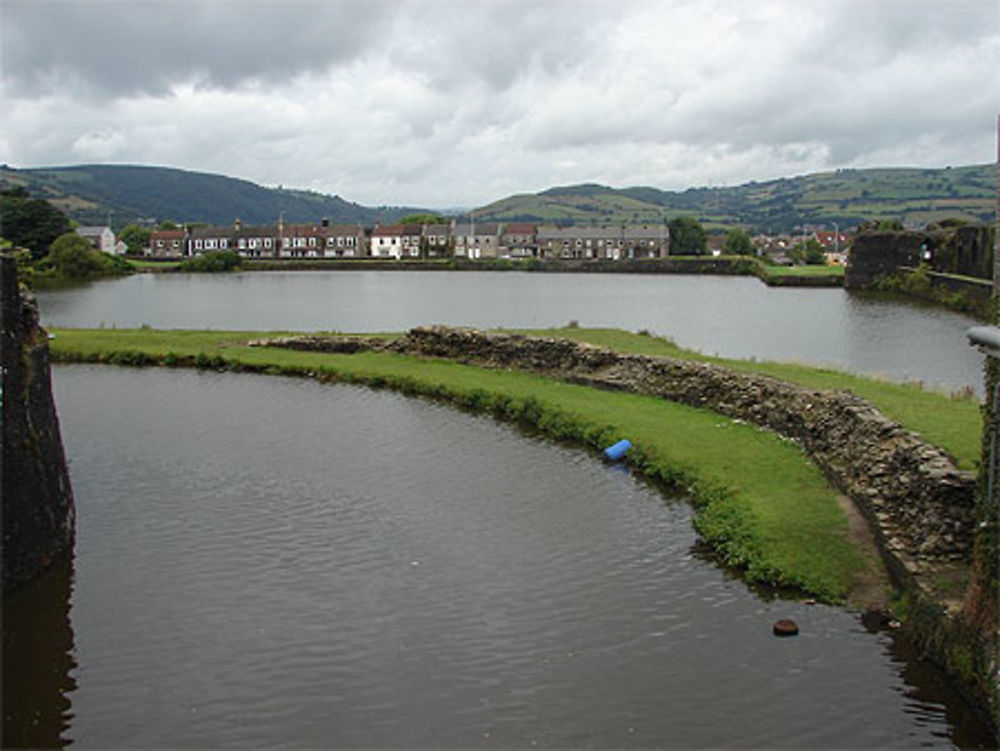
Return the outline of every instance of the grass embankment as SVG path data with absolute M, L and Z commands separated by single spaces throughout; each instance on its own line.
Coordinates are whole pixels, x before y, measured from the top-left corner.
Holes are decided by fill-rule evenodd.
M 251 370 L 381 386 L 440 399 L 534 425 L 550 437 L 579 441 L 598 449 L 626 436 L 636 445 L 629 460 L 644 473 L 686 492 L 699 510 L 695 526 L 729 564 L 743 568 L 751 581 L 796 587 L 830 601 L 842 600 L 867 565 L 847 537 L 847 523 L 826 480 L 797 446 L 771 433 L 708 412 L 645 396 L 602 391 L 529 374 L 472 367 L 453 362 L 369 352 L 335 355 L 245 346 L 246 341 L 263 335 L 255 333 L 136 330 L 56 330 L 51 345 L 54 360 L 100 361 L 130 365 L 180 365 Z
M 925 390 L 918 385 L 898 383 L 853 375 L 833 369 L 806 366 L 797 364 L 728 359 L 709 356 L 681 348 L 666 339 L 649 335 L 631 333 L 616 329 L 566 328 L 526 331 L 535 335 L 562 337 L 626 352 L 711 362 L 736 370 L 762 374 L 818 390 L 847 390 L 867 400 L 892 419 L 919 434 L 928 442 L 942 448 L 950 454 L 960 469 L 974 470 L 979 460 L 982 424 L 979 403 L 967 394 L 951 395 Z
M 126 258 L 127 262 L 133 266 L 137 271 L 166 271 L 176 269 L 182 262 L 178 260 L 154 261 L 135 258 Z

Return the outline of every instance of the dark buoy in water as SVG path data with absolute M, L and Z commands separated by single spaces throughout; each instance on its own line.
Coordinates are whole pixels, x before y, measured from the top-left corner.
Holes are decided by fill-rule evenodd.
M 797 625 L 794 621 L 787 619 L 783 619 L 774 623 L 773 628 L 773 635 L 782 637 L 793 636 L 799 634 L 799 629 Z
M 632 445 L 629 440 L 624 439 L 604 449 L 604 456 L 610 461 L 617 461 L 624 457 L 627 452 L 631 449 Z

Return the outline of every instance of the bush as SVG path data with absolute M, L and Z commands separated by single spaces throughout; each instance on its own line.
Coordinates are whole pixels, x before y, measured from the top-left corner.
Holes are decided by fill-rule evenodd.
M 131 273 L 134 269 L 125 261 L 115 256 L 96 251 L 87 240 L 73 232 L 62 234 L 53 242 L 47 255 L 40 264 L 43 269 L 50 269 L 56 276 L 66 279 L 84 279 L 112 275 Z
M 181 263 L 178 267 L 178 271 L 188 272 L 211 273 L 231 271 L 241 266 L 243 259 L 236 251 L 228 250 L 221 251 L 210 251 L 201 256 L 189 259 Z

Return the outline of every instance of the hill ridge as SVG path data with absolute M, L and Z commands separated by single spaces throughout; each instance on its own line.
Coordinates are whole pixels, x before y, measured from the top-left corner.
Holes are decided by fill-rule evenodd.
M 903 167 L 847 168 L 721 187 L 690 187 L 682 191 L 645 186 L 614 187 L 592 182 L 552 187 L 537 193 L 517 193 L 473 210 L 482 221 L 520 221 L 561 224 L 637 224 L 657 222 L 683 215 L 696 217 L 711 230 L 737 226 L 768 233 L 792 232 L 803 226 L 848 229 L 867 219 L 894 219 L 919 227 L 946 218 L 988 223 L 995 222 L 996 177 L 994 164 L 938 168 Z M 246 179 L 167 166 L 88 164 L 58 167 L 14 168 L 0 164 L 0 186 L 24 185 L 34 196 L 47 198 L 81 224 L 112 224 L 116 229 L 133 222 L 154 223 L 166 220 L 228 225 L 238 217 L 247 224 L 271 224 L 282 215 L 287 222 L 314 222 L 326 217 L 334 222 L 371 224 L 393 222 L 410 213 L 426 213 L 426 207 L 370 207 L 311 190 L 262 186 Z

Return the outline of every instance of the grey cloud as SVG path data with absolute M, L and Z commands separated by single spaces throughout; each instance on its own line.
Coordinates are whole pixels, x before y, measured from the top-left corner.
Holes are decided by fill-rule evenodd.
M 390 3 L 382 0 L 340 0 L 336 2 L 229 2 L 118 0 L 84 2 L 61 0 L 2 0 L 2 65 L 5 84 L 18 94 L 39 93 L 72 85 L 87 89 L 73 93 L 118 96 L 165 93 L 173 83 L 193 79 L 208 85 L 230 87 L 253 81 L 278 84 L 304 72 L 317 71 L 349 60 L 364 50 L 385 26 Z
M 403 69 L 420 71 L 428 75 L 431 86 L 442 91 L 455 91 L 469 85 L 478 85 L 490 93 L 505 91 L 521 77 L 540 74 L 559 75 L 576 68 L 593 53 L 595 37 L 613 26 L 611 7 L 605 0 L 513 0 L 495 3 L 460 1 L 438 2 L 432 1 L 400 4 L 398 43 L 390 51 L 392 61 Z
M 992 158 L 1000 32 L 995 1 L 979 2 L 741 0 L 396 0 L 361 1 L 192 0 L 0 0 L 1 98 L 9 116 L 0 121 L 0 158 L 23 166 L 103 159 L 166 164 L 333 192 L 370 203 L 460 204 L 497 198 L 492 194 L 587 180 L 621 184 L 644 182 L 662 187 L 756 179 L 887 159 L 892 163 L 922 164 L 958 155 L 961 164 Z

